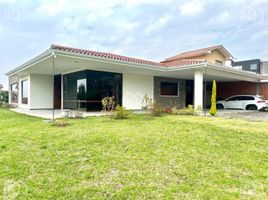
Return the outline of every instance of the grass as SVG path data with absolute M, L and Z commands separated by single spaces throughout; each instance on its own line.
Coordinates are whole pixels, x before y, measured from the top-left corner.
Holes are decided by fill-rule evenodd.
M 268 122 L 251 122 L 240 120 L 206 117 L 188 116 L 166 116 L 153 118 L 143 115 L 133 115 L 129 120 L 112 120 L 106 117 L 92 117 L 80 120 L 71 120 L 72 125 L 64 128 L 58 128 L 43 122 L 38 118 L 21 115 L 7 110 L 0 109 L 0 198 L 13 199 L 268 199 Z

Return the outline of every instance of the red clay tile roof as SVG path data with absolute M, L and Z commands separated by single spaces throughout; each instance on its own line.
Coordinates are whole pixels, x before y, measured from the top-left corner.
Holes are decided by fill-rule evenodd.
M 124 56 L 119 55 L 110 53 L 101 52 L 88 50 L 84 49 L 80 49 L 76 48 L 63 46 L 57 45 L 51 45 L 51 49 L 53 49 L 67 52 L 80 54 L 93 56 L 111 59 L 114 60 L 124 61 L 129 62 L 147 65 L 153 66 L 168 67 L 184 66 L 196 64 L 200 64 L 204 62 L 203 60 L 184 59 L 173 61 L 167 61 L 157 62 L 140 59 Z
M 190 65 L 205 63 L 205 60 L 201 60 L 187 59 L 179 59 L 179 60 L 163 61 L 161 63 L 162 66 L 169 67 L 181 66 Z
M 51 49 L 54 49 L 63 51 L 68 52 L 81 54 L 93 56 L 106 58 L 123 61 L 136 63 L 143 64 L 147 65 L 160 66 L 160 63 L 146 60 L 140 59 L 124 56 L 114 54 L 110 53 L 100 52 L 88 50 L 75 48 L 62 46 L 56 45 L 51 45 Z
M 164 62 L 167 61 L 175 60 L 180 59 L 187 59 L 192 58 L 203 55 L 208 54 L 209 51 L 212 51 L 217 49 L 224 48 L 222 45 L 218 45 L 216 46 L 215 46 L 199 49 L 191 51 L 181 53 L 177 55 L 167 58 L 166 58 Z

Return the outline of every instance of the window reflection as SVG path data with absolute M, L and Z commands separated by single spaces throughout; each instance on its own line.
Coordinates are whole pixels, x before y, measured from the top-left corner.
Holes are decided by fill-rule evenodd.
M 28 80 L 25 80 L 21 82 L 22 90 L 22 104 L 28 104 Z
M 105 97 L 110 96 L 114 96 L 117 104 L 121 105 L 122 101 L 122 74 L 106 72 L 94 71 L 88 70 L 86 71 L 78 72 L 70 74 L 64 75 L 64 104 L 64 108 L 71 109 L 83 109 L 89 111 L 98 111 L 102 109 L 101 100 Z
M 11 103 L 18 103 L 18 85 L 19 84 L 15 83 L 11 85 Z
M 78 80 L 77 81 L 77 98 L 78 102 L 77 107 L 79 109 L 86 109 L 86 99 L 87 101 L 86 95 L 87 89 L 86 91 L 87 87 L 87 80 L 85 79 L 80 79 Z

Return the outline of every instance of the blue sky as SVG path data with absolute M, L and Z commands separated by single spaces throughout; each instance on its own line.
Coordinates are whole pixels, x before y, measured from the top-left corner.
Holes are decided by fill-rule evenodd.
M 158 61 L 180 52 L 222 43 L 237 60 L 257 58 L 268 60 L 268 23 L 266 13 L 268 13 L 268 0 L 260 0 L 251 1 L 243 0 L 164 0 L 90 0 L 84 1 L 80 0 L 72 1 L 40 0 L 30 1 L 0 0 L 0 81 L 7 89 L 7 79 L 4 74 L 8 71 L 49 48 L 50 44 L 58 44 L 83 48 L 100 51 L 106 51 L 141 58 Z

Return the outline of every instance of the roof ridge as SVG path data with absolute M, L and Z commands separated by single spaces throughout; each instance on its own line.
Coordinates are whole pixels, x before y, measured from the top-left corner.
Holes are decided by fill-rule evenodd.
M 201 51 L 209 49 L 213 49 L 223 47 L 223 45 L 215 45 L 213 46 L 207 47 L 193 50 L 183 52 L 178 55 L 180 55 L 189 53 L 194 52 Z

